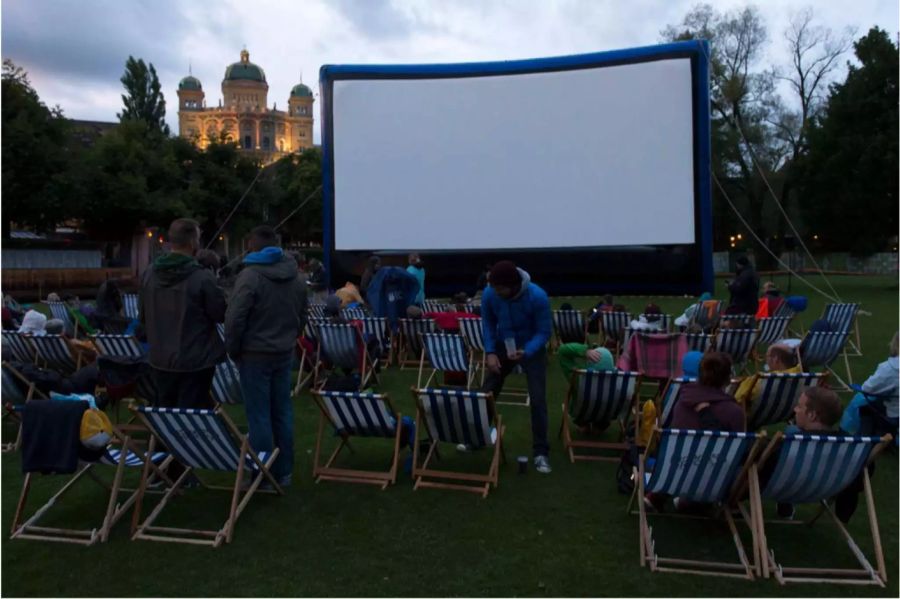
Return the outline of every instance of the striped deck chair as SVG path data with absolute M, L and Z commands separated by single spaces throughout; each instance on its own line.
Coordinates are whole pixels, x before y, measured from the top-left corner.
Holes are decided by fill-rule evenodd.
M 671 315 L 663 313 L 659 314 L 647 314 L 643 313 L 638 315 L 649 319 L 650 318 L 657 317 L 657 319 L 661 324 L 661 332 L 667 332 L 671 331 L 671 327 L 672 319 Z
M 348 321 L 361 320 L 367 317 L 368 313 L 365 308 L 359 307 L 352 308 L 343 308 L 341 311 L 342 317 Z
M 731 358 L 734 372 L 738 372 L 746 368 L 747 363 L 755 346 L 757 332 L 755 328 L 747 329 L 740 329 L 720 328 L 715 337 L 715 347 L 717 351 L 728 354 Z
M 486 355 L 484 350 L 483 329 L 482 318 L 468 318 L 466 319 L 459 319 L 460 333 L 467 348 L 469 357 L 469 362 L 468 371 L 469 375 L 468 382 L 468 387 L 470 390 L 480 369 L 481 375 L 479 385 L 484 384 Z
M 341 482 L 380 485 L 382 490 L 396 483 L 402 425 L 401 414 L 395 410 L 386 394 L 328 391 L 312 391 L 313 398 L 320 410 L 319 424 L 314 454 L 313 476 L 317 483 L 323 480 Z M 350 437 L 368 437 L 393 439 L 393 448 L 388 471 L 373 471 L 338 467 L 334 464 L 344 447 L 350 449 Z M 320 464 L 322 445 L 326 432 L 326 422 L 342 440 L 324 464 Z
M 704 333 L 683 333 L 688 347 L 688 351 L 695 351 L 706 352 L 712 344 L 712 337 L 714 336 Z
M 25 363 L 36 363 L 37 359 L 37 355 L 33 345 L 30 341 L 31 337 L 11 330 L 5 330 L 1 332 L 3 339 L 17 361 Z
M 799 357 L 802 370 L 806 372 L 811 371 L 813 367 L 820 366 L 828 369 L 831 374 L 846 388 L 853 382 L 847 355 L 844 348 L 850 333 L 846 332 L 817 332 L 810 331 L 804 338 L 799 349 Z M 844 382 L 831 367 L 831 364 L 843 353 L 848 380 Z
M 554 310 L 552 313 L 552 318 L 555 341 L 557 347 L 564 343 L 576 342 L 577 343 L 586 343 L 587 337 L 587 325 L 583 314 L 576 310 Z
M 168 448 L 173 458 L 185 468 L 148 516 L 142 521 L 143 496 L 146 490 L 150 471 L 145 464 L 133 518 L 133 540 L 139 539 L 205 545 L 215 547 L 231 542 L 237 520 L 263 480 L 267 480 L 275 494 L 284 492 L 269 470 L 279 454 L 278 447 L 271 452 L 256 452 L 250 447 L 248 436 L 242 435 L 221 407 L 211 410 L 135 406 L 131 408 L 151 432 L 151 443 L 158 441 Z M 229 491 L 231 498 L 227 519 L 219 530 L 207 530 L 154 526 L 155 522 L 192 473 L 203 486 L 211 489 Z M 233 484 L 225 486 L 208 486 L 195 472 L 199 470 L 235 473 Z M 242 485 L 245 476 L 253 477 L 249 486 Z M 203 510 L 209 512 L 209 506 L 205 503 Z
M 756 323 L 755 316 L 750 314 L 728 314 L 720 316 L 720 330 L 724 328 L 734 328 L 747 329 L 756 328 Z
M 806 434 L 786 434 L 778 432 L 750 472 L 750 492 L 751 508 L 755 508 L 759 558 L 763 568 L 763 575 L 768 578 L 771 572 L 780 584 L 791 582 L 824 582 L 846 584 L 868 584 L 884 587 L 888 578 L 881 543 L 870 479 L 867 466 L 891 442 L 891 436 L 877 437 L 853 437 Z M 862 568 L 857 569 L 831 568 L 788 567 L 777 562 L 773 551 L 769 549 L 765 531 L 762 500 L 795 504 L 812 503 L 821 505 L 819 515 L 824 510 L 828 513 Z M 873 568 L 845 526 L 837 517 L 828 502 L 834 496 L 857 480 L 861 475 L 877 569 Z M 762 486 L 759 480 L 758 471 L 777 450 L 777 460 L 768 481 Z M 811 526 L 818 516 L 806 524 Z
M 622 456 L 597 455 L 596 451 L 588 453 L 576 453 L 577 449 L 592 450 L 614 450 L 621 452 L 628 448 L 624 440 L 624 433 L 629 411 L 636 408 L 637 395 L 636 391 L 639 386 L 639 376 L 637 372 L 599 371 L 576 369 L 571 376 L 568 390 L 563 405 L 563 414 L 560 432 L 571 462 L 578 460 L 611 461 L 618 462 Z M 621 430 L 620 441 L 615 442 L 572 439 L 571 428 L 572 424 L 579 426 L 599 425 L 604 428 L 614 420 L 618 422 Z
M 769 425 L 786 422 L 792 414 L 802 392 L 805 387 L 820 386 L 828 375 L 819 373 L 761 373 L 756 376 L 763 381 L 762 388 L 759 398 L 751 402 L 747 417 L 747 430 L 753 431 Z
M 757 324 L 758 332 L 756 344 L 767 347 L 784 338 L 792 317 L 769 317 L 760 319 Z
M 463 339 L 458 335 L 435 333 L 426 333 L 422 335 L 423 348 L 420 359 L 417 382 L 417 388 L 428 387 L 432 382 L 437 372 L 468 372 L 469 366 L 469 359 Z M 423 385 L 422 378 L 426 357 L 432 371 Z
M 359 319 L 363 326 L 363 331 L 366 336 L 376 339 L 381 349 L 381 353 L 380 358 L 390 364 L 391 346 L 391 338 L 389 326 L 387 318 L 383 317 L 366 317 Z
M 631 314 L 626 312 L 600 312 L 600 326 L 604 337 L 604 341 L 608 344 L 612 343 L 615 344 L 615 351 L 616 357 L 625 343 L 625 331 L 632 319 Z
M 377 381 L 374 368 L 378 361 L 378 357 L 369 357 L 360 331 L 353 324 L 323 324 L 318 327 L 319 339 L 317 362 L 313 377 L 315 387 L 319 388 L 325 381 L 321 378 L 321 374 L 325 367 L 324 357 L 329 362 L 332 368 L 340 368 L 350 371 L 360 371 L 360 390 L 367 386 L 371 377 Z
M 139 319 L 139 298 L 138 294 L 123 293 L 122 296 L 124 313 L 127 318 L 136 320 Z
M 674 414 L 674 408 L 680 396 L 681 389 L 684 384 L 691 382 L 696 382 L 697 378 L 687 377 L 678 377 L 670 380 L 660 397 L 657 407 L 657 425 L 660 429 L 667 428 L 671 425 L 672 418 Z
M 461 490 L 482 494 L 483 499 L 487 497 L 491 486 L 498 487 L 499 466 L 501 458 L 505 463 L 505 455 L 502 447 L 504 432 L 501 418 L 494 408 L 491 394 L 465 390 L 425 388 L 412 390 L 417 406 L 416 427 L 417 441 L 414 446 L 413 464 L 414 490 L 425 487 Z M 429 467 L 440 443 L 464 444 L 472 448 L 493 448 L 490 465 L 486 474 L 433 469 Z M 421 465 L 418 460 L 421 441 L 430 441 L 429 448 Z
M 758 451 L 764 435 L 702 430 L 664 429 L 656 432 L 659 447 L 652 473 L 646 475 L 646 453 L 641 458 L 635 473 L 637 482 L 635 486 L 640 520 L 640 566 L 648 565 L 651 571 L 674 572 L 752 579 L 759 566 L 754 553 L 749 560 L 729 509 L 736 501 L 737 494 Z M 676 497 L 693 502 L 716 504 L 717 508 L 715 516 L 724 518 L 734 541 L 739 562 L 659 557 L 643 499 L 648 492 Z M 753 531 L 753 516 L 742 509 L 742 517 Z
M 99 542 L 106 542 L 113 527 L 120 519 L 137 501 L 141 489 L 124 487 L 123 481 L 126 471 L 140 472 L 141 468 L 154 473 L 167 487 L 173 484 L 165 471 L 171 459 L 166 453 L 155 451 L 153 442 L 147 447 L 138 442 L 135 436 L 143 428 L 131 426 L 113 427 L 113 439 L 97 462 L 80 462 L 77 471 L 68 477 L 67 482 L 41 507 L 35 510 L 31 516 L 25 516 L 25 510 L 35 472 L 26 472 L 13 521 L 11 539 L 24 539 L 63 542 L 89 546 Z M 61 500 L 77 483 L 85 478 L 89 478 L 104 488 L 108 494 L 105 513 L 99 527 L 80 529 L 39 526 L 42 516 Z M 101 475 L 101 471 L 112 471 L 111 481 L 106 481 Z M 48 400 L 47 405 L 55 402 Z
M 434 320 L 430 319 L 410 319 L 398 318 L 399 332 L 399 339 L 397 351 L 397 362 L 402 370 L 405 366 L 412 365 L 418 366 L 422 348 L 421 335 L 425 333 L 432 333 L 436 332 Z
M 43 362 L 46 367 L 54 369 L 64 374 L 70 374 L 80 368 L 80 355 L 77 359 L 71 352 L 65 338 L 60 335 L 44 335 L 46 336 L 31 337 L 30 339 L 33 344 L 39 360 Z
M 310 317 L 319 318 L 325 318 L 325 304 L 321 303 L 311 303 L 308 307 L 308 312 Z
M 67 334 L 73 337 L 77 337 L 78 329 L 77 323 L 70 314 L 68 305 L 64 302 L 41 302 L 47 305 L 51 313 L 52 318 L 61 320 L 64 324 L 65 330 Z
M 319 364 L 319 358 L 318 353 L 311 355 L 298 339 L 297 344 L 298 351 L 300 355 L 300 365 L 298 371 L 297 381 L 293 391 L 293 395 L 297 396 L 305 385 L 313 381 L 316 370 Z M 303 335 L 317 344 L 319 336 L 319 326 L 332 322 L 327 318 L 322 318 L 311 316 L 307 320 Z
M 431 299 L 425 299 L 424 304 L 423 312 L 450 312 L 454 310 L 452 305 L 448 303 L 437 300 Z
M 481 305 L 480 303 L 475 303 L 471 302 L 465 304 L 464 307 L 465 312 L 472 314 L 480 313 L 480 309 Z
M 114 335 L 101 333 L 90 337 L 99 355 L 106 356 L 136 358 L 141 358 L 145 354 L 142 346 L 134 336 L 128 335 Z
M 861 356 L 861 342 L 857 316 L 858 318 L 860 304 L 856 303 L 832 303 L 826 305 L 823 314 L 822 319 L 826 320 L 831 326 L 833 331 L 838 332 L 846 332 L 851 333 L 851 337 L 849 341 L 854 353 L 849 354 L 855 356 Z
M 241 388 L 240 377 L 237 367 L 231 359 L 227 357 L 224 361 L 217 364 L 215 369 L 211 387 L 211 392 L 213 400 L 220 405 L 243 404 L 243 397 Z
M 707 333 L 711 333 L 718 327 L 724 303 L 720 300 L 705 300 L 698 310 L 695 309 L 685 329 L 690 331 L 698 331 Z

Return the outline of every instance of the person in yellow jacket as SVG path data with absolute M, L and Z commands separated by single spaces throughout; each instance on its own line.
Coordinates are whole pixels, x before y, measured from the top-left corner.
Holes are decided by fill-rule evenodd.
M 776 344 L 769 347 L 766 354 L 766 365 L 769 373 L 787 373 L 794 374 L 802 372 L 796 354 L 789 346 Z M 761 396 L 763 381 L 759 374 L 743 379 L 735 394 L 735 400 L 746 409 Z

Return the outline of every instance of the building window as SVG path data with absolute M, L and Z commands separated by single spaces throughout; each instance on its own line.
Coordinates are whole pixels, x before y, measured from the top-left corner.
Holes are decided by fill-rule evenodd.
M 251 149 L 252 147 L 252 143 L 251 136 L 249 135 L 245 135 L 244 140 L 244 148 L 247 149 Z
M 300 137 L 306 137 L 306 132 L 304 131 L 300 131 L 299 134 Z
M 264 135 L 262 142 L 262 146 L 263 150 L 269 150 L 270 146 L 270 142 L 269 137 L 265 136 Z

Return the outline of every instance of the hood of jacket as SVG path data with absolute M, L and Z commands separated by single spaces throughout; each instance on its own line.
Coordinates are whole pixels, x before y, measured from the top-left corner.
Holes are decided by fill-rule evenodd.
M 298 276 L 296 263 L 293 259 L 285 256 L 281 248 L 274 247 L 267 247 L 258 252 L 251 252 L 244 258 L 243 262 L 247 267 L 252 268 L 261 275 L 273 281 L 280 282 L 292 280 Z
M 520 288 L 514 296 L 509 300 L 515 300 L 520 298 L 524 293 L 528 287 L 530 280 L 530 274 L 526 271 L 521 268 L 517 267 L 521 280 Z
M 174 285 L 183 280 L 196 270 L 202 268 L 199 264 L 193 257 L 182 254 L 172 252 L 157 257 L 152 266 L 154 272 L 160 284 L 167 287 Z

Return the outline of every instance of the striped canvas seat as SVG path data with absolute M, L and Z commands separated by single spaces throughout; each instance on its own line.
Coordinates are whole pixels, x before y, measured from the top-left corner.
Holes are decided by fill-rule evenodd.
M 784 338 L 792 317 L 782 316 L 780 317 L 773 317 L 763 318 L 758 321 L 758 333 L 756 343 L 768 346 Z
M 778 307 L 775 312 L 773 316 L 776 317 L 782 317 L 793 318 L 796 314 L 787 301 L 783 301 Z
M 243 403 L 243 398 L 240 381 L 240 376 L 237 367 L 231 359 L 226 357 L 226 359 L 216 365 L 211 387 L 211 392 L 214 400 L 219 404 L 239 404 Z
M 483 324 L 481 318 L 466 318 L 459 319 L 460 333 L 467 347 L 471 350 L 482 352 L 484 351 Z
M 620 452 L 628 446 L 623 442 L 610 442 L 573 438 L 571 422 L 580 427 L 599 425 L 604 427 L 613 421 L 617 421 L 624 435 L 624 423 L 630 409 L 634 407 L 639 376 L 637 372 L 607 371 L 576 369 L 572 374 L 564 405 L 564 415 L 561 427 L 564 444 L 572 464 L 577 460 L 595 460 L 618 461 L 620 456 L 612 457 L 596 453 L 600 450 L 611 450 Z
M 365 319 L 368 315 L 367 312 L 364 308 L 358 307 L 352 308 L 343 308 L 341 311 L 343 318 L 349 321 Z
M 26 394 L 18 384 L 14 376 L 9 369 L 6 363 L 3 363 L 2 372 L 2 395 L 4 403 L 21 404 L 26 401 Z
M 631 314 L 624 312 L 610 312 L 600 311 L 600 320 L 601 326 L 605 339 L 620 344 L 624 343 L 624 338 L 625 330 L 628 326 L 631 320 Z
M 305 336 L 313 340 L 318 340 L 319 336 L 318 330 L 321 325 L 330 323 L 330 320 L 326 318 L 310 317 L 307 322 L 304 332 Z
M 697 378 L 687 377 L 678 377 L 670 380 L 660 399 L 660 403 L 658 411 L 658 416 L 657 420 L 659 428 L 669 428 L 674 414 L 674 408 L 677 403 L 683 385 L 690 382 L 696 382 Z
M 755 316 L 750 314 L 728 314 L 720 316 L 720 328 L 734 328 L 747 329 L 756 328 Z
M 315 385 L 319 384 L 321 371 L 324 367 L 322 360 L 323 355 L 333 367 L 338 367 L 352 371 L 357 369 L 360 373 L 360 384 L 363 389 L 374 374 L 373 363 L 378 361 L 377 357 L 368 356 L 360 331 L 352 324 L 323 324 L 318 327 L 319 354 L 314 375 Z
M 704 333 L 683 333 L 684 336 L 687 342 L 688 351 L 693 351 L 706 352 L 710 347 L 712 340 L 712 335 Z
M 822 318 L 830 324 L 834 332 L 848 332 L 852 329 L 859 307 L 859 303 L 834 303 L 826 305 Z
M 431 333 L 426 333 L 421 336 L 424 349 L 420 362 L 417 387 L 427 387 L 432 381 L 437 372 L 469 372 L 469 358 L 462 337 L 458 335 Z M 423 385 L 422 376 L 426 357 L 433 371 Z
M 449 312 L 453 311 L 453 307 L 451 304 L 437 300 L 429 299 L 424 300 L 424 312 Z
M 225 340 L 225 327 L 224 323 L 216 323 L 216 329 L 218 334 L 220 338 L 224 343 Z
M 584 343 L 586 336 L 586 323 L 583 314 L 576 310 L 554 310 L 552 314 L 552 321 L 557 340 L 559 344 L 573 342 Z
M 436 331 L 435 322 L 431 319 L 410 319 L 400 318 L 398 321 L 400 336 L 400 346 L 398 356 L 398 361 L 401 367 L 413 363 L 418 365 L 422 349 L 421 335 L 425 333 L 432 333 Z
M 762 382 L 762 388 L 759 398 L 753 401 L 750 406 L 747 418 L 747 429 L 752 431 L 773 424 L 786 422 L 791 415 L 804 387 L 816 386 L 820 384 L 824 378 L 824 374 L 806 373 L 767 373 L 758 375 Z
M 376 339 L 383 353 L 390 351 L 390 332 L 387 318 L 381 317 L 365 317 L 360 320 L 363 326 L 363 332 L 367 337 Z
M 308 312 L 310 317 L 319 318 L 325 318 L 325 304 L 319 303 L 313 303 L 308 305 Z
M 746 363 L 755 345 L 756 335 L 756 329 L 734 329 L 720 328 L 716 336 L 716 350 L 727 354 L 731 357 L 735 370 L 738 370 L 740 366 Z
M 134 468 L 144 466 L 144 459 L 138 454 L 130 450 L 126 450 L 115 448 L 110 445 L 98 460 L 102 464 L 114 466 L 118 465 L 123 453 L 125 454 L 124 463 L 125 467 Z M 154 463 L 159 464 L 166 458 L 168 454 L 164 452 L 153 452 L 149 457 Z
M 804 369 L 809 370 L 814 366 L 828 367 L 840 354 L 849 336 L 849 332 L 827 332 L 809 331 L 803 341 L 800 348 L 800 358 Z
M 480 303 L 465 303 L 464 308 L 465 312 L 472 314 L 480 313 Z
M 3 330 L 2 335 L 3 339 L 17 361 L 25 363 L 31 363 L 35 361 L 36 357 L 36 353 L 34 347 L 30 341 L 30 337 L 11 330 Z
M 51 310 L 52 318 L 61 320 L 64 324 L 66 333 L 72 336 L 75 336 L 75 323 L 65 302 L 43 302 Z
M 30 338 L 38 355 L 39 359 L 44 361 L 48 367 L 66 374 L 74 372 L 77 368 L 77 361 L 70 351 L 65 338 L 59 335 L 47 335 L 43 336 Z
M 97 334 L 91 338 L 97 350 L 98 354 L 104 356 L 117 357 L 140 358 L 144 356 L 143 348 L 134 336 L 128 335 Z
M 124 312 L 126 317 L 130 319 L 139 319 L 139 298 L 138 294 L 123 293 L 122 296 Z

